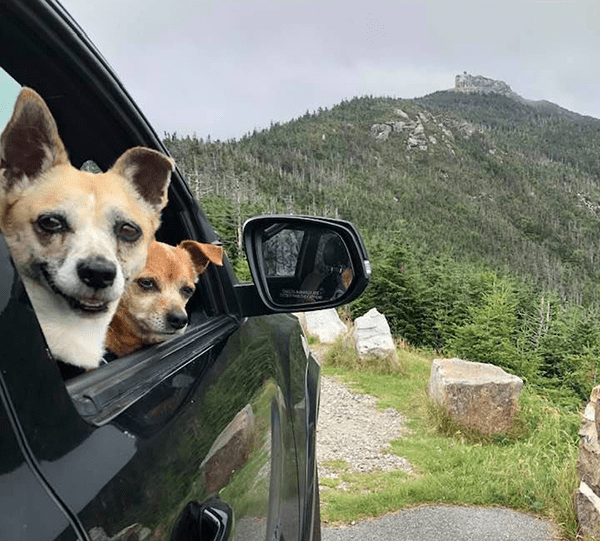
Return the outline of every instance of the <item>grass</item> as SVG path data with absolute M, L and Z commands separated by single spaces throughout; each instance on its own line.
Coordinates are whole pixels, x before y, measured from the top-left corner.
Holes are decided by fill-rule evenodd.
M 322 516 L 325 521 L 345 523 L 421 504 L 449 504 L 494 506 L 499 505 L 549 518 L 561 527 L 565 539 L 575 539 L 577 526 L 573 503 L 573 493 L 577 485 L 576 464 L 581 418 L 579 414 L 558 408 L 543 396 L 526 387 L 521 393 L 520 408 L 512 432 L 502 435 L 490 436 L 466 430 L 452 420 L 428 399 L 426 391 L 433 355 L 404 347 L 398 348 L 398 366 L 393 369 L 388 361 L 363 363 L 350 353 L 342 360 L 344 346 L 337 342 L 325 356 L 324 375 L 334 375 L 346 383 L 356 392 L 369 394 L 378 398 L 378 408 L 392 407 L 408 417 L 407 425 L 411 430 L 410 434 L 391 443 L 393 452 L 408 459 L 413 468 L 413 474 L 399 471 L 361 474 L 351 472 L 346 464 L 335 470 L 335 465 L 327 464 L 336 471 L 337 477 L 321 479 Z

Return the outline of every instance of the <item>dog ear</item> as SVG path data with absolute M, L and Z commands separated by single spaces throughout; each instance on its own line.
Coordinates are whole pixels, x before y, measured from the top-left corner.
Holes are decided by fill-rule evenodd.
M 55 165 L 70 163 L 65 147 L 59 136 L 56 123 L 48 107 L 40 95 L 30 88 L 23 87 L 17 98 L 12 116 L 0 137 L 0 168 L 4 169 L 4 176 L 6 180 L 6 188 L 10 189 L 14 183 L 22 179 L 24 174 L 30 181 Z
M 203 273 L 211 262 L 221 267 L 224 253 L 222 246 L 211 244 L 201 243 L 191 240 L 183 240 L 177 247 L 185 250 L 189 253 L 196 272 L 199 275 Z
M 128 150 L 121 155 L 110 170 L 124 177 L 132 183 L 140 195 L 159 212 L 167 203 L 167 191 L 174 165 L 174 161 L 169 157 L 157 151 L 143 147 L 135 147 Z

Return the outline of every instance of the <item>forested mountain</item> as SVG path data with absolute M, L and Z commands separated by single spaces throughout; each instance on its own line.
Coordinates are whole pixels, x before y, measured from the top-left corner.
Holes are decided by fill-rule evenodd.
M 280 212 L 338 217 L 354 222 L 365 238 L 374 269 L 372 285 L 352 309 L 358 311 L 376 305 L 389 319 L 393 332 L 417 345 L 433 347 L 474 360 L 493 362 L 542 385 L 586 399 L 600 372 L 600 266 L 600 120 L 582 116 L 548 102 L 530 102 L 513 93 L 506 84 L 464 74 L 462 91 L 441 91 L 413 100 L 367 97 L 346 100 L 331 109 L 321 109 L 284 124 L 277 123 L 237 140 L 223 142 L 166 134 L 166 144 L 225 243 L 227 253 L 243 276 L 239 231 L 244 220 L 254 214 Z M 472 81 L 485 80 L 486 92 L 472 91 Z
M 233 226 L 253 213 L 281 211 L 341 217 L 355 222 L 366 237 L 386 239 L 399 235 L 430 254 L 449 253 L 457 260 L 484 261 L 496 270 L 508 269 L 580 303 L 594 302 L 598 293 L 600 238 L 600 120 L 575 114 L 548 102 L 522 102 L 500 95 L 441 91 L 416 100 L 364 97 L 345 101 L 328 110 L 322 109 L 282 125 L 275 123 L 269 129 L 248 135 L 237 141 L 213 142 L 167 134 L 165 142 L 209 214 L 228 212 L 229 224 L 217 219 L 225 239 L 231 241 Z M 223 198 L 217 205 L 213 195 Z

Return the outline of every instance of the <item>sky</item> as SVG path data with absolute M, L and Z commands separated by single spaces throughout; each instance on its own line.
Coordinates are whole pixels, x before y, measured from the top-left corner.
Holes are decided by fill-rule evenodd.
M 151 0 L 61 0 L 111 65 L 161 137 L 166 132 L 222 140 L 237 139 L 254 130 L 267 129 L 272 122 L 285 122 L 321 107 L 331 107 L 345 99 L 366 95 L 411 98 L 454 87 L 454 76 L 464 72 L 506 81 L 515 92 L 528 99 L 545 99 L 576 112 L 600 118 L 600 0 L 414 0 L 171 0 L 158 2 Z

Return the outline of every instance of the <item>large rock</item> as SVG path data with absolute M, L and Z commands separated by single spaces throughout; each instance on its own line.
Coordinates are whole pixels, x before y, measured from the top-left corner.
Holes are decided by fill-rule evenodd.
M 518 408 L 520 392 L 524 383 L 519 377 L 509 374 L 499 367 L 491 364 L 471 362 L 455 358 L 453 359 L 435 359 L 432 364 L 431 374 L 428 386 L 428 394 L 434 401 L 443 406 L 451 417 L 463 425 L 487 434 L 504 433 L 512 428 L 515 414 Z
M 321 343 L 334 343 L 338 337 L 346 334 L 348 330 L 346 326 L 341 320 L 335 308 L 308 312 L 296 314 L 306 334 L 316 336 Z
M 600 386 L 596 386 L 592 391 L 589 402 L 584 412 L 583 421 L 579 434 L 581 438 L 577 469 L 580 485 L 575 491 L 574 502 L 579 524 L 582 532 L 592 535 L 596 539 L 600 539 L 600 445 L 598 439 L 600 420 Z
M 396 347 L 390 329 L 389 325 L 384 315 L 378 312 L 376 308 L 373 308 L 365 314 L 355 320 L 353 330 L 353 336 L 358 355 L 362 357 L 390 357 L 394 360 L 397 360 Z
M 381 141 L 386 141 L 394 128 L 388 124 L 374 124 L 371 128 L 371 136 L 375 138 L 376 140 Z

